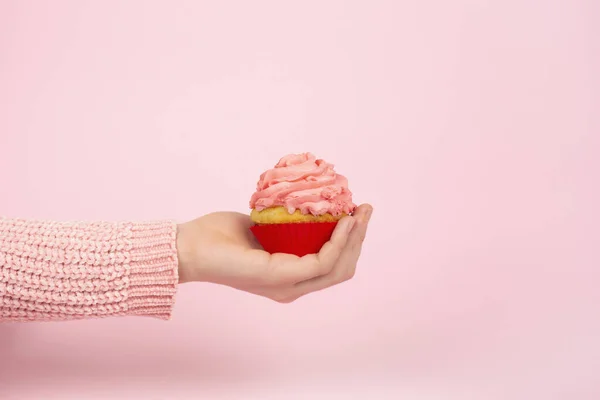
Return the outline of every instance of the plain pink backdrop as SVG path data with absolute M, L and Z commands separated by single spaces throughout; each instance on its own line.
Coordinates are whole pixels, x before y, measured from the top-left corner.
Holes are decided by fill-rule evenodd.
M 175 219 L 182 221 L 216 210 L 248 211 L 247 204 L 259 174 L 288 152 L 310 151 L 332 162 L 349 180 L 357 202 L 370 201 L 376 209 L 355 280 L 285 306 L 223 287 L 196 284 L 181 286 L 172 322 L 136 318 L 0 326 L 0 398 L 247 399 L 391 398 L 430 399 L 600 399 L 600 192 L 600 101 L 600 5 L 595 0 L 311 1 L 32 1 L 0 0 L 0 215 L 50 219 Z

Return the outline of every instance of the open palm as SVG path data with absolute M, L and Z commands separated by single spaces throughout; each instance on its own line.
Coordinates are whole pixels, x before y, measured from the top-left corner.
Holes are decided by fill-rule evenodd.
M 248 215 L 232 212 L 220 212 L 210 214 L 178 226 L 178 254 L 180 262 L 180 282 L 199 281 L 210 282 L 225 285 L 269 298 L 282 303 L 290 302 L 304 295 L 345 281 L 353 277 L 373 207 L 367 204 L 360 206 L 352 216 L 345 217 L 338 223 L 330 241 L 326 243 L 318 254 L 312 254 L 301 257 L 282 253 L 270 254 L 264 251 L 249 229 L 253 223 Z

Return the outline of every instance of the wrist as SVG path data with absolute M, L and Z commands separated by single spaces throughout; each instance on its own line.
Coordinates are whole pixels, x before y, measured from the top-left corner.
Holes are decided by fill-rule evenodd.
M 191 270 L 190 266 L 191 262 L 191 250 L 187 240 L 186 230 L 182 224 L 177 224 L 177 231 L 176 242 L 178 261 L 178 267 L 179 283 L 185 283 L 190 282 L 193 280 L 190 274 Z

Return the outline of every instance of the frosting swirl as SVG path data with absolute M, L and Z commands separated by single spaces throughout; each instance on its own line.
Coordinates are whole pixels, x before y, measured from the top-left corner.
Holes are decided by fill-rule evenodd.
M 338 216 L 344 213 L 349 214 L 357 207 L 352 201 L 352 194 L 348 187 L 348 180 L 334 171 L 334 165 L 317 158 L 312 153 L 303 153 L 301 154 L 291 154 L 281 158 L 274 168 L 266 171 L 260 176 L 256 191 L 250 199 L 250 207 L 260 211 L 270 207 L 283 206 L 291 214 L 298 210 L 303 214 L 321 215 L 327 213 Z

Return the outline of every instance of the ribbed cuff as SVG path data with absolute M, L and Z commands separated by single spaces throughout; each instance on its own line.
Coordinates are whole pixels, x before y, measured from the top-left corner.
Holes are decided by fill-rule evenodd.
M 129 284 L 127 302 L 127 315 L 149 316 L 166 320 L 170 319 L 174 305 L 178 282 L 178 264 L 176 244 L 177 225 L 172 222 L 148 222 L 132 224 L 131 233 L 130 264 L 128 270 Z

